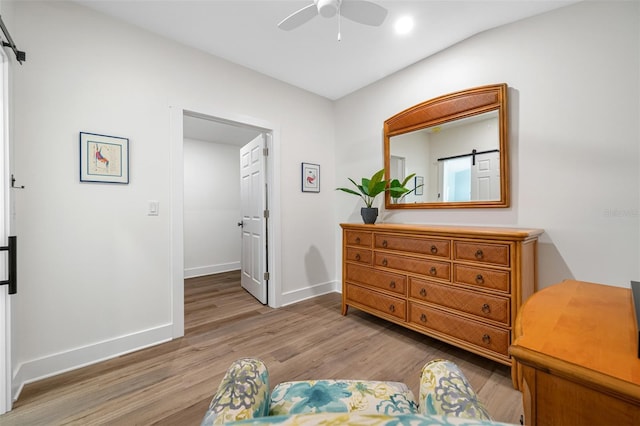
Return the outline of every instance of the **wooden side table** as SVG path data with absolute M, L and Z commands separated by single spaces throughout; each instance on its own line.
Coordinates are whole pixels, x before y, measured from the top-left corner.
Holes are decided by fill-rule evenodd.
M 544 289 L 528 299 L 518 315 L 515 328 L 516 339 L 509 350 L 514 359 L 519 389 L 523 392 L 525 425 L 640 425 L 640 360 L 638 356 L 637 329 L 633 309 L 630 289 L 570 280 Z

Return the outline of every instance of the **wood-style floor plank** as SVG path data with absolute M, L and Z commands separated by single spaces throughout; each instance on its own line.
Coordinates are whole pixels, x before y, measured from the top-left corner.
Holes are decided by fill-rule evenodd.
M 344 378 L 403 381 L 418 395 L 420 370 L 423 364 L 434 358 L 448 358 L 460 366 L 496 420 L 518 424 L 522 411 L 521 394 L 512 388 L 509 368 L 353 309 L 345 316 L 341 316 L 340 294 L 328 294 L 275 310 L 262 305 L 240 287 L 238 271 L 185 280 L 185 336 L 179 339 L 26 385 L 12 411 L 0 417 L 0 425 L 198 425 L 224 373 L 233 360 L 242 357 L 257 357 L 263 359 L 269 369 L 271 384 L 291 380 Z

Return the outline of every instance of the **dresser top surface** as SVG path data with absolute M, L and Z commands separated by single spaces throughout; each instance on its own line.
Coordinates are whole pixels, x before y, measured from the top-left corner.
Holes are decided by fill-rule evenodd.
M 630 289 L 571 280 L 568 280 L 537 292 L 526 301 L 519 315 L 520 334 L 513 345 L 555 360 L 558 360 L 627 382 L 640 385 L 640 360 L 638 356 L 638 332 L 636 328 Z
M 401 224 L 385 223 L 373 224 L 351 223 L 343 223 L 339 225 L 344 229 L 349 229 L 367 231 L 392 231 L 413 233 L 420 234 L 426 233 L 431 235 L 462 236 L 469 236 L 491 238 L 506 238 L 525 239 L 537 237 L 545 231 L 541 229 L 527 228 L 493 227 L 477 226 L 440 225 L 418 224 Z

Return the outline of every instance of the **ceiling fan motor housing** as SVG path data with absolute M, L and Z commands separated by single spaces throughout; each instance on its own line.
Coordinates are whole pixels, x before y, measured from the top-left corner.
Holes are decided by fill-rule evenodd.
M 320 15 L 327 18 L 335 16 L 340 5 L 340 0 L 316 0 L 317 9 Z

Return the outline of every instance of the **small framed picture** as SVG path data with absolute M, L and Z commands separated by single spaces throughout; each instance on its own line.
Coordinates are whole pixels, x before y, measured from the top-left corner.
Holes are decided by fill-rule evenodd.
M 301 186 L 303 192 L 311 192 L 320 193 L 320 166 L 316 164 L 306 163 L 302 163 L 301 177 L 302 181 Z
M 129 139 L 125 138 L 80 132 L 80 182 L 97 182 L 129 184 Z

